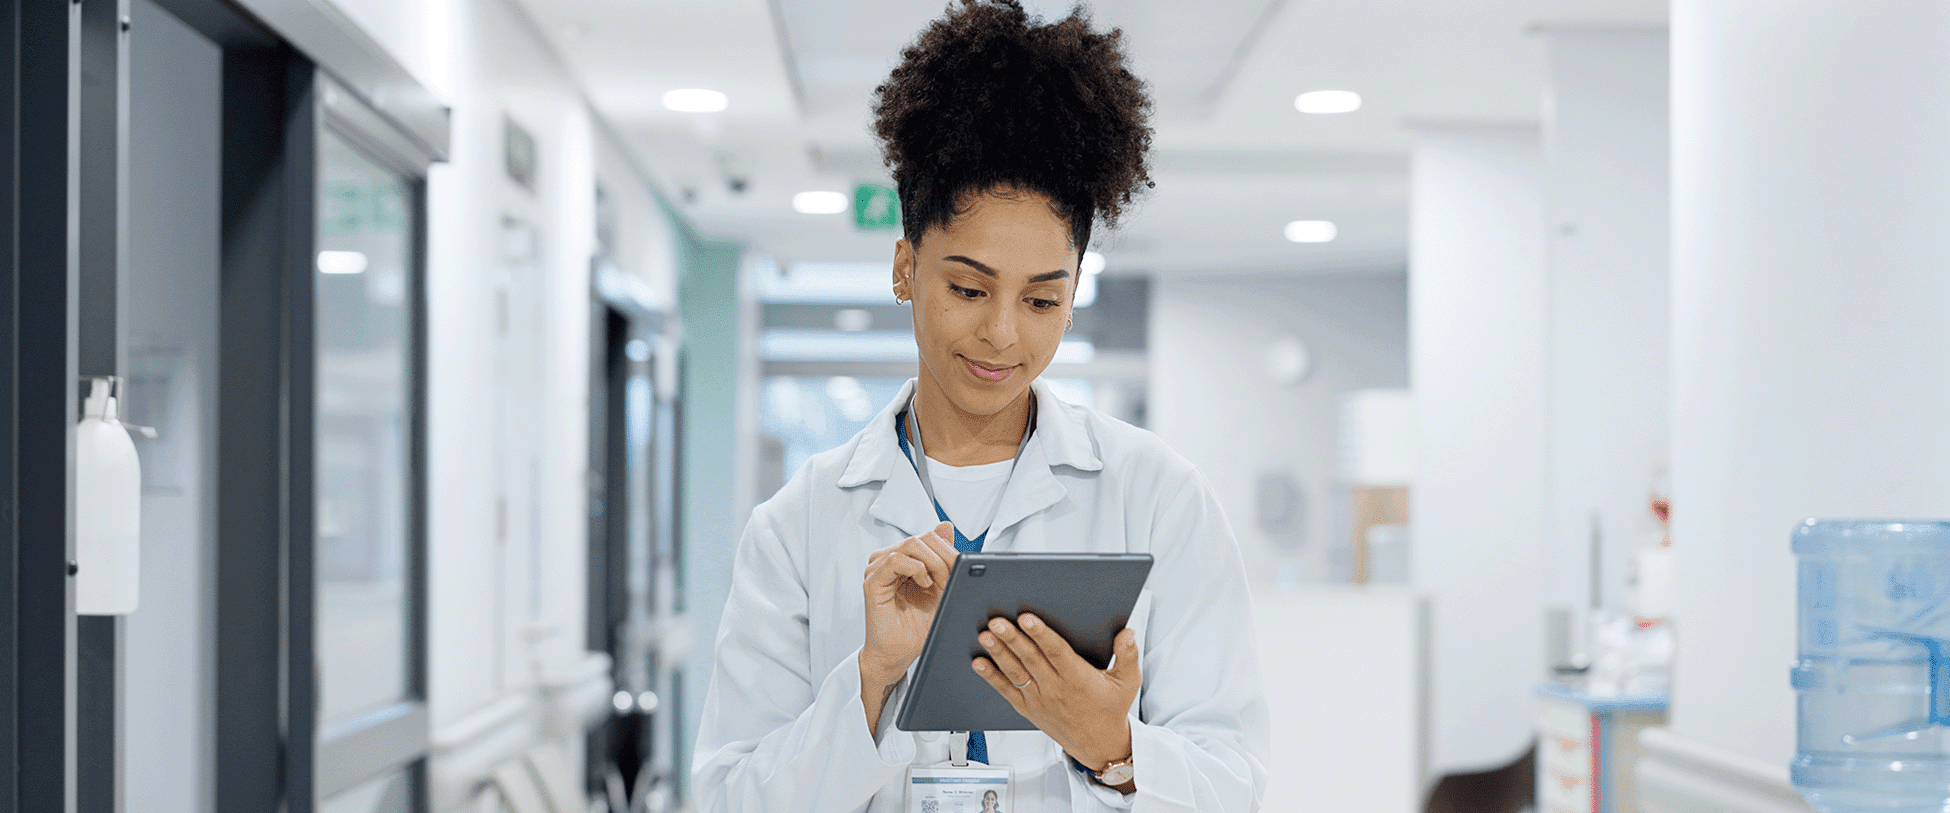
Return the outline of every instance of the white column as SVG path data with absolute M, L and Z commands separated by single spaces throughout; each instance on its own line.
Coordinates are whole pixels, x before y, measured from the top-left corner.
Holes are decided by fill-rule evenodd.
M 1590 607 L 1593 518 L 1603 541 L 1601 562 L 1603 606 L 1622 610 L 1628 558 L 1643 537 L 1659 529 L 1648 502 L 1655 470 L 1665 468 L 1668 443 L 1669 318 L 1668 45 L 1664 28 L 1551 28 L 1543 30 L 1549 61 L 1549 84 L 1543 124 L 1548 265 L 1547 391 L 1549 512 L 1544 591 L 1548 603 L 1573 608 Z
M 1515 759 L 1530 743 L 1536 684 L 1542 676 L 1541 561 L 1545 517 L 1544 392 L 1545 288 L 1538 133 L 1534 127 L 1445 126 L 1424 128 L 1418 135 L 1411 185 L 1410 260 L 1410 365 L 1423 442 L 1420 466 L 1410 502 L 1414 544 L 1413 580 L 1431 599 L 1432 634 L 1429 732 L 1431 776 L 1490 767 Z
M 1671 733 L 1753 765 L 1782 766 L 1795 749 L 1795 709 L 1787 671 L 1795 653 L 1795 573 L 1788 532 L 1803 517 L 1950 517 L 1950 171 L 1950 4 L 1932 0 L 1784 4 L 1770 0 L 1675 0 L 1672 15 L 1674 534 L 1678 567 L 1678 657 Z

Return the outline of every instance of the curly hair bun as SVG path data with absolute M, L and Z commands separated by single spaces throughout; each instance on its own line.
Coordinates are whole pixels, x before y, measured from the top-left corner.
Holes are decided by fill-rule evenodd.
M 1111 227 L 1139 193 L 1152 186 L 1147 160 L 1152 134 L 1148 119 L 1152 105 L 1143 82 L 1128 69 L 1120 30 L 1098 33 L 1080 6 L 1058 22 L 1033 21 L 1016 0 L 961 0 L 902 51 L 900 63 L 875 91 L 874 128 L 901 199 L 904 234 L 915 243 L 928 228 L 948 225 L 970 195 L 1011 185 L 1047 196 L 1070 226 L 1076 251 L 1087 249 L 1093 220 Z

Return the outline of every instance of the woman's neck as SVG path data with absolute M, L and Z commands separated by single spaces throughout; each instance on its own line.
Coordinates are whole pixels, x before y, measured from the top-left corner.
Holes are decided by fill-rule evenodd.
M 926 457 L 947 465 L 966 466 L 999 462 L 1013 458 L 1021 444 L 1028 422 L 1032 394 L 1028 391 L 993 415 L 974 414 L 961 410 L 937 389 L 923 385 L 918 388 L 914 409 L 910 413 L 909 432 L 919 431 Z

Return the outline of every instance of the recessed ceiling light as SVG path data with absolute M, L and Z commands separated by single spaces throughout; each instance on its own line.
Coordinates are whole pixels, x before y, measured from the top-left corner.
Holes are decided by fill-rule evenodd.
M 849 202 L 845 195 L 836 191 L 808 191 L 795 194 L 793 198 L 793 206 L 796 211 L 803 214 L 836 214 L 848 210 Z
M 369 267 L 369 259 L 364 253 L 356 251 L 323 250 L 319 252 L 315 262 L 318 270 L 322 274 L 346 275 L 363 273 Z
M 1105 256 L 1095 251 L 1086 251 L 1081 259 L 1080 270 L 1085 275 L 1094 275 L 1100 273 L 1105 269 L 1107 262 Z
M 1294 103 L 1297 110 L 1304 113 L 1319 114 L 1334 114 L 1351 112 L 1359 109 L 1362 102 L 1359 94 L 1351 91 L 1337 90 L 1318 90 L 1304 93 L 1297 96 Z
M 1318 220 L 1292 221 L 1285 226 L 1284 235 L 1289 241 L 1299 243 L 1323 243 L 1332 241 L 1337 235 L 1337 227 L 1333 222 Z
M 662 96 L 662 103 L 668 109 L 679 112 L 720 112 L 728 107 L 728 98 L 724 93 L 706 89 L 677 89 L 665 92 Z

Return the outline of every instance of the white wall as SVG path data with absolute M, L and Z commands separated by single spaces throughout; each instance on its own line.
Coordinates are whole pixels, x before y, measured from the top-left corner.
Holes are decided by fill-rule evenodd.
M 620 268 L 644 280 L 650 293 L 659 298 L 656 305 L 674 310 L 678 258 L 677 237 L 669 222 L 668 214 L 656 197 L 642 168 L 617 140 L 608 137 L 611 131 L 601 130 L 595 140 L 595 172 L 613 208 L 618 226 L 613 249 L 614 259 Z
M 538 613 L 538 584 L 554 585 L 548 574 L 530 573 L 534 561 L 548 569 L 579 567 L 586 554 L 586 527 L 551 480 L 585 469 L 586 445 L 569 434 L 585 424 L 587 358 L 578 358 L 523 389 L 543 396 L 513 407 L 519 415 L 533 409 L 543 441 L 535 451 L 496 449 L 495 403 L 503 394 L 494 374 L 498 304 L 491 270 L 509 262 L 501 242 L 504 217 L 531 224 L 538 239 L 541 277 L 527 293 L 538 298 L 541 322 L 526 339 L 537 343 L 542 362 L 569 360 L 564 348 L 572 338 L 586 342 L 586 304 L 571 312 L 567 305 L 586 303 L 586 262 L 574 263 L 574 252 L 594 229 L 588 206 L 576 198 L 578 152 L 572 122 L 583 116 L 572 87 L 499 2 L 460 6 L 448 31 L 456 64 L 446 98 L 453 109 L 452 161 L 435 167 L 429 178 L 430 506 L 430 698 L 435 731 L 535 682 L 528 649 L 532 637 L 548 651 L 547 662 L 558 662 L 580 648 L 582 615 L 551 604 Z M 518 187 L 502 170 L 504 116 L 523 124 L 536 138 L 539 176 L 534 193 Z M 544 556 L 530 555 L 536 537 L 548 541 Z
M 1262 584 L 1275 584 L 1284 568 L 1289 582 L 1322 582 L 1332 577 L 1331 556 L 1351 532 L 1352 495 L 1339 480 L 1340 398 L 1350 390 L 1404 386 L 1407 378 L 1406 290 L 1399 274 L 1161 278 L 1154 281 L 1150 301 L 1148 425 L 1169 445 L 1200 468 L 1211 481 L 1239 539 L 1249 574 Z M 1290 472 L 1302 485 L 1306 518 L 1302 534 L 1282 540 L 1261 530 L 1256 511 L 1256 478 L 1268 472 Z M 1282 335 L 1301 338 L 1313 352 L 1313 371 L 1298 384 L 1276 383 L 1267 372 L 1267 352 Z
M 1530 743 L 1535 684 L 1543 675 L 1541 600 L 1545 501 L 1544 399 L 1545 283 L 1538 131 L 1530 127 L 1448 126 L 1419 131 L 1411 183 L 1410 293 L 1411 375 L 1423 443 L 1410 510 L 1414 538 L 1411 577 L 1432 601 L 1431 769 L 1434 775 L 1500 765 L 1517 757 Z
M 1950 320 L 1950 273 L 1950 76 L 1941 67 L 1950 47 L 1950 6 L 1930 1 L 1812 4 L 1717 0 L 1679 0 L 1673 4 L 1673 469 L 1678 645 L 1671 729 L 1694 742 L 1770 766 L 1784 765 L 1795 749 L 1795 710 L 1787 670 L 1795 655 L 1795 573 L 1788 532 L 1803 517 L 1943 517 L 1950 514 Z
M 1423 805 L 1421 775 L 1426 746 L 1422 721 L 1425 603 L 1403 586 L 1315 586 L 1255 594 L 1254 611 L 1272 729 L 1268 780 L 1263 813 L 1415 813 Z
M 1628 558 L 1648 534 L 1656 539 L 1660 528 L 1648 505 L 1655 474 L 1665 470 L 1668 439 L 1669 320 L 1668 47 L 1663 29 L 1546 29 L 1550 73 L 1543 129 L 1548 266 L 1547 390 L 1549 515 L 1545 563 L 1546 601 L 1569 608 L 1589 607 L 1592 519 L 1602 534 L 1603 606 L 1623 610 Z

